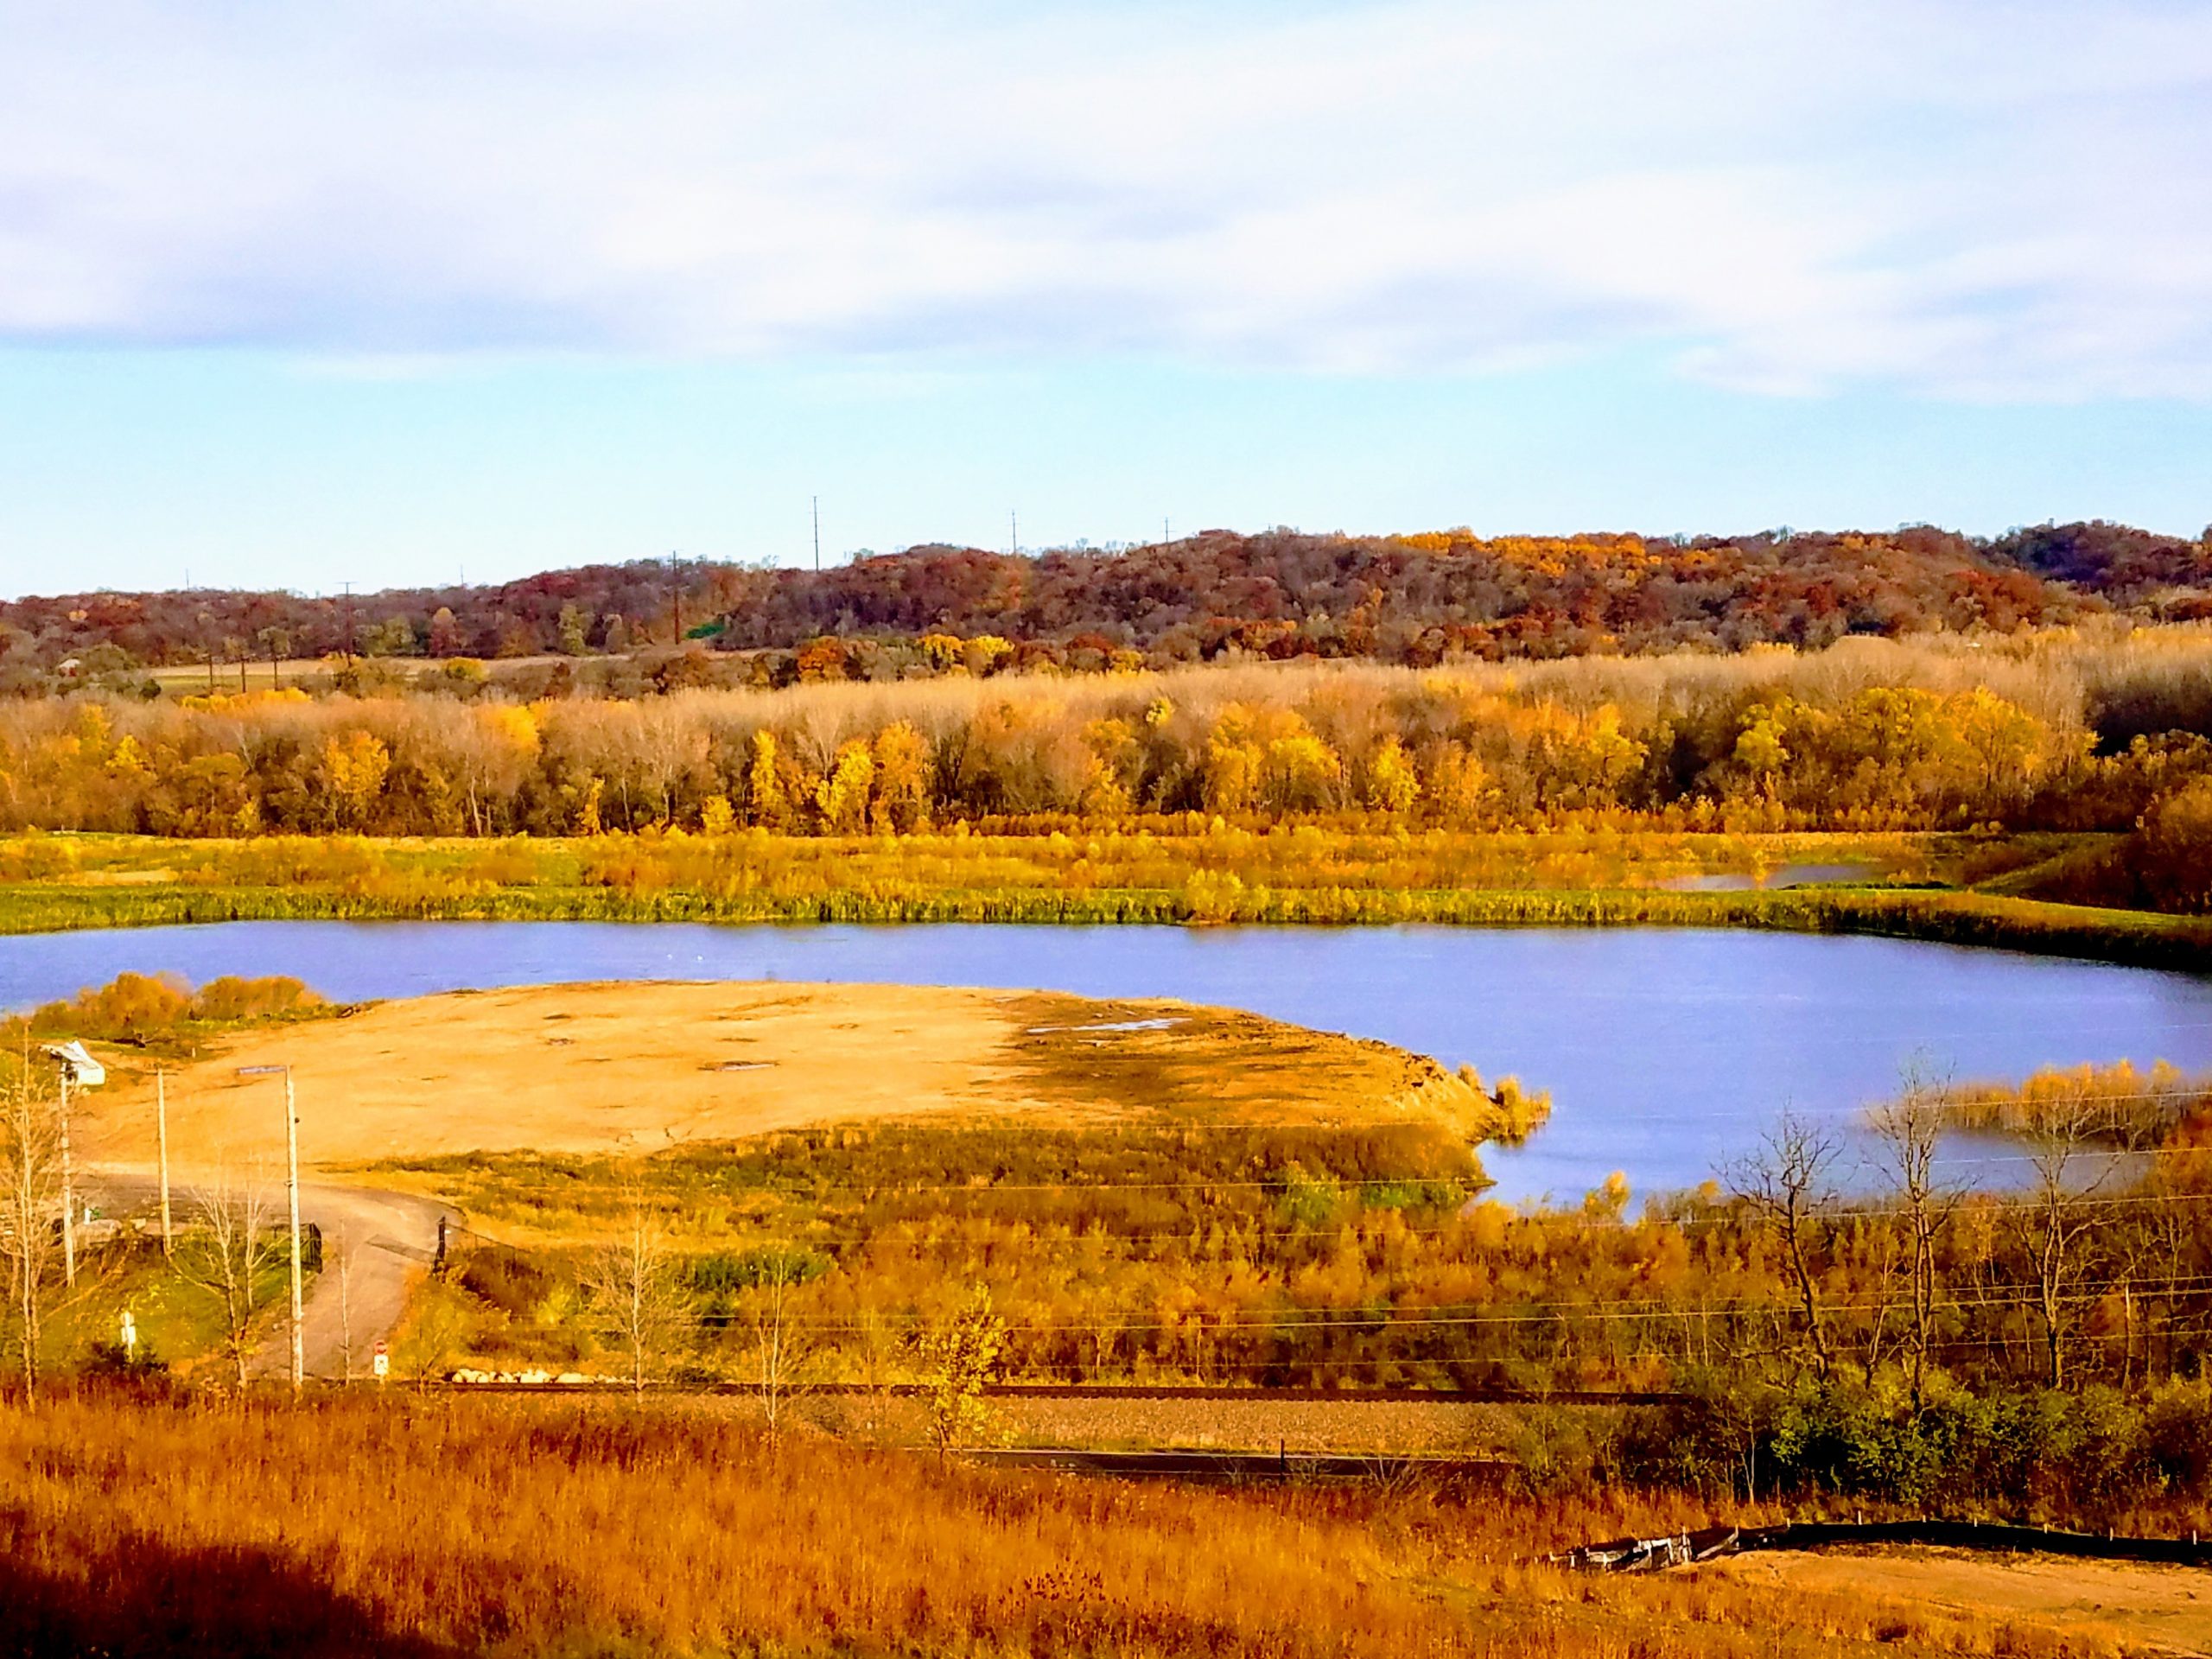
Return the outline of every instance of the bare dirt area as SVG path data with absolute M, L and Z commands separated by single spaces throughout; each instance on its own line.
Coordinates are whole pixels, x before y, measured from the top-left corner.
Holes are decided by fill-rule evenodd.
M 1760 1552 L 1718 1561 L 1696 1571 L 1775 1591 L 1875 1598 L 1914 1608 L 1935 1608 L 2001 1624 L 2031 1625 L 2082 1639 L 2105 1642 L 2121 1650 L 2201 1655 L 2212 1651 L 2212 1572 L 2186 1567 L 1916 1548 L 1876 1551 Z
M 1478 1097 L 1432 1063 L 1386 1046 L 1169 1001 L 1100 1002 L 1064 995 L 913 987 L 596 983 L 457 994 L 372 1006 L 345 1017 L 238 1035 L 168 1076 L 170 1154 L 181 1168 L 282 1159 L 283 1121 L 279 1080 L 244 1069 L 289 1065 L 298 1090 L 302 1162 L 328 1170 L 387 1159 L 475 1152 L 647 1153 L 689 1141 L 730 1140 L 798 1127 L 956 1114 L 976 1121 L 1029 1115 L 1077 1122 L 1157 1112 L 1214 1120 L 1362 1120 L 1464 1109 Z M 142 1166 L 153 1154 L 153 1083 L 141 1056 L 114 1052 L 112 1085 L 86 1100 L 79 1141 L 89 1160 Z

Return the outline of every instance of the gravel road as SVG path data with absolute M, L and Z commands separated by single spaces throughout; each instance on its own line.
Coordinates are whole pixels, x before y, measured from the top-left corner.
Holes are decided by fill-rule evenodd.
M 321 1228 L 326 1269 L 311 1280 L 302 1312 L 304 1361 L 309 1376 L 336 1378 L 346 1376 L 348 1327 L 353 1375 L 367 1375 L 375 1343 L 388 1338 L 404 1313 L 410 1289 L 435 1257 L 440 1217 L 458 1221 L 458 1212 L 435 1200 L 408 1194 L 318 1182 L 301 1184 L 302 1223 Z M 78 1184 L 86 1197 L 112 1214 L 151 1214 L 157 1202 L 155 1178 L 149 1170 L 105 1168 L 80 1174 Z M 252 1367 L 257 1376 L 281 1377 L 289 1375 L 289 1333 L 280 1306 L 273 1328 L 257 1355 Z M 192 1177 L 172 1173 L 172 1209 L 180 1225 L 188 1218 L 203 1190 Z M 265 1214 L 280 1225 L 287 1213 L 282 1182 L 263 1186 L 258 1195 Z M 342 1294 L 339 1262 L 341 1250 L 347 1262 Z

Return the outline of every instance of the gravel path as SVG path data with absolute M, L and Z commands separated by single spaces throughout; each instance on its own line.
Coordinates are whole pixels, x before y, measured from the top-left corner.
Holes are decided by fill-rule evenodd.
M 387 1339 L 403 1315 L 411 1287 L 435 1259 L 440 1217 L 457 1221 L 458 1212 L 434 1199 L 408 1194 L 307 1181 L 300 1188 L 302 1223 L 321 1228 L 326 1268 L 311 1281 L 302 1313 L 306 1370 L 313 1377 L 345 1376 L 349 1326 L 353 1374 L 367 1375 L 376 1342 Z M 78 1182 L 85 1194 L 112 1213 L 151 1215 L 157 1203 L 155 1177 L 148 1170 L 107 1168 L 84 1173 Z M 254 1358 L 254 1375 L 280 1378 L 289 1375 L 289 1332 L 280 1306 L 273 1328 Z M 186 1222 L 202 1190 L 192 1177 L 172 1175 L 172 1209 L 178 1224 Z M 281 1226 L 287 1213 L 282 1182 L 264 1186 L 258 1194 L 265 1216 Z M 346 1262 L 341 1292 L 340 1252 Z

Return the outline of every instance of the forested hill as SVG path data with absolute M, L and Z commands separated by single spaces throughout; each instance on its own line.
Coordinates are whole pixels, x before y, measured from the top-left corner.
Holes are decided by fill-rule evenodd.
M 691 636 L 731 649 L 794 648 L 819 637 L 992 636 L 1059 658 L 1134 650 L 1155 661 L 1211 657 L 1229 648 L 1274 656 L 1354 655 L 1420 663 L 1456 654 L 1494 658 L 1781 642 L 1817 645 L 1847 633 L 2020 628 L 2117 608 L 2167 620 L 2212 616 L 2212 544 L 2101 523 L 2039 526 L 1986 541 L 1936 529 L 1665 539 L 1625 535 L 1480 538 L 1465 531 L 1386 537 L 1215 531 L 1135 550 L 1010 555 L 931 544 L 816 572 L 724 564 L 645 562 L 555 571 L 500 585 L 388 590 L 343 599 L 226 591 L 77 594 L 0 603 L 0 665 L 47 670 L 71 657 L 116 667 L 334 654 L 347 645 L 370 655 L 487 658 L 626 652 Z

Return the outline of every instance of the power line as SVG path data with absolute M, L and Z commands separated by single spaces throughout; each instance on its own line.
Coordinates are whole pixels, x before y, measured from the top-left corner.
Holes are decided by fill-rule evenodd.
M 1068 1196 L 1100 1192 L 1156 1192 L 1303 1190 L 1355 1198 L 1366 1190 L 1413 1185 L 1471 1187 L 1464 1201 L 1504 1202 L 1483 1198 L 1487 1189 L 1465 1176 L 1405 1174 L 1294 1179 L 1284 1176 L 1255 1179 L 1185 1179 L 1168 1181 L 1052 1181 L 976 1184 L 963 1182 L 928 1183 L 842 1182 L 782 1188 L 771 1185 L 734 1189 L 729 1196 L 748 1192 L 788 1202 L 851 1195 L 880 1200 L 923 1196 L 1054 1193 Z M 2212 1145 L 2132 1151 L 2085 1148 L 2069 1154 L 2075 1158 L 2133 1159 L 2151 1162 L 2164 1158 L 2212 1154 Z M 1987 1163 L 2037 1160 L 2037 1154 L 1993 1154 L 1980 1158 L 1935 1160 L 1939 1166 L 1975 1166 Z M 1993 1198 L 2009 1196 L 2002 1190 L 1982 1194 Z M 1694 1192 L 1694 1188 L 1660 1190 Z
M 1261 1245 L 1302 1240 L 1325 1248 L 1345 1233 L 1385 1232 L 1385 1237 L 1441 1238 L 1467 1234 L 1481 1224 L 1465 1215 L 1440 1226 L 1375 1229 L 1365 1217 L 1304 1228 L 1257 1234 L 1232 1226 L 1136 1234 L 1071 1230 L 1055 1235 L 1040 1230 L 1053 1224 L 1033 1218 L 970 1216 L 899 1217 L 870 1230 L 810 1226 L 804 1219 L 757 1218 L 762 1231 L 778 1235 L 772 1242 L 792 1248 L 880 1246 L 914 1255 L 1003 1247 L 1012 1240 L 950 1236 L 916 1236 L 899 1230 L 942 1226 L 1007 1226 L 1023 1229 L 1020 1249 L 1101 1248 L 1190 1241 L 1210 1232 L 1242 1245 Z M 1605 1221 L 1567 1211 L 1516 1217 L 1537 1228 L 1576 1234 L 1629 1234 L 1650 1224 L 1643 1220 Z M 1770 1225 L 1764 1217 L 1732 1209 L 1726 1213 L 1658 1217 L 1658 1224 L 1689 1236 L 1736 1226 L 1762 1232 Z M 2212 1191 L 2074 1198 L 2069 1207 L 2080 1211 L 2212 1202 Z M 1822 1224 L 1845 1221 L 1904 1222 L 1904 1211 L 1891 1207 L 1819 1210 L 1807 1212 L 1805 1221 Z M 2031 1194 L 2005 1195 L 2008 1208 L 2026 1209 L 2037 1201 Z M 475 1236 L 511 1249 L 487 1233 Z
M 1007 1330 L 1015 1332 L 1147 1332 L 1179 1330 L 1260 1331 L 1290 1338 L 1305 1332 L 1542 1325 L 1567 1323 L 1654 1323 L 1688 1318 L 1723 1318 L 1795 1313 L 1794 1294 L 1784 1290 L 1770 1301 L 1724 1301 L 1716 1306 L 1671 1303 L 1560 1303 L 1508 1301 L 1504 1312 L 1493 1304 L 1440 1305 L 1372 1313 L 1287 1307 L 1267 1318 L 1128 1319 L 1007 1321 Z M 1930 1304 L 1930 1314 L 2038 1308 L 2044 1301 L 2039 1291 L 2023 1286 L 2016 1293 L 1951 1298 Z M 2129 1287 L 2144 1295 L 2198 1294 L 2212 1288 L 2212 1277 L 2196 1275 L 2175 1281 L 2129 1281 Z M 1903 1295 L 1876 1300 L 1822 1300 L 1824 1313 L 1889 1313 L 1909 1306 Z M 784 1321 L 811 1330 L 847 1331 L 865 1327 L 850 1316 L 798 1316 Z M 2113 1289 L 2060 1292 L 2051 1300 L 2070 1306 L 2101 1302 L 2115 1293 Z M 918 1311 L 876 1314 L 879 1325 L 927 1323 L 931 1316 Z

